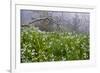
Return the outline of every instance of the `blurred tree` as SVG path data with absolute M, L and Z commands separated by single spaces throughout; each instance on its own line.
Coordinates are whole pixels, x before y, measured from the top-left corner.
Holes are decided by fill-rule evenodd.
M 79 13 L 75 13 L 75 17 L 73 19 L 73 25 L 72 29 L 74 32 L 78 32 L 79 30 L 80 23 L 79 25 L 80 20 L 78 14 Z

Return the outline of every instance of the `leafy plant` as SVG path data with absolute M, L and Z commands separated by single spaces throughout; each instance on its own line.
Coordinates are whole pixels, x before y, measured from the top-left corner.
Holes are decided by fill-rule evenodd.
M 52 61 L 60 61 L 75 60 L 85 60 L 89 59 L 90 56 L 89 55 L 90 51 L 89 53 L 89 35 L 87 34 L 78 34 L 70 32 L 71 33 L 67 32 L 42 32 L 37 29 L 39 28 L 30 27 L 32 28 L 23 27 L 21 30 L 21 61 L 22 63 L 33 62 L 37 62 Z

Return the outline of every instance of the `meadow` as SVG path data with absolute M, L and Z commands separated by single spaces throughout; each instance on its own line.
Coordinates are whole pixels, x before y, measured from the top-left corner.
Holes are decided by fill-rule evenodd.
M 22 29 L 21 27 L 21 44 L 20 42 L 21 46 L 21 63 L 39 62 L 58 61 L 66 61 L 83 60 L 88 60 L 90 58 L 89 53 L 90 55 L 89 42 L 89 34 L 78 33 L 72 32 L 47 32 L 38 30 L 38 28 L 34 28 L 30 27 L 32 28 L 23 27 Z

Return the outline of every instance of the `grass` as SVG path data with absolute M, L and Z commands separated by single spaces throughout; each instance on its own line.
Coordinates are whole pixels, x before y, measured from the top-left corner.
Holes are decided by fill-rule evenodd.
M 21 63 L 37 62 L 55 61 L 67 61 L 71 60 L 69 61 L 76 60 L 85 60 L 89 59 L 89 35 L 85 34 L 78 34 L 70 32 L 71 33 L 66 32 L 60 33 L 62 32 L 42 32 L 40 31 L 36 28 L 22 28 L 21 31 Z

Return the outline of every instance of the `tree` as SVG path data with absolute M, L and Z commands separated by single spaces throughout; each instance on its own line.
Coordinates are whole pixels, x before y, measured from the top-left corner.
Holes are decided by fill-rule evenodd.
M 75 17 L 73 19 L 73 26 L 72 30 L 75 32 L 78 32 L 79 30 L 80 23 L 79 25 L 80 20 L 78 14 L 79 13 L 75 13 Z

